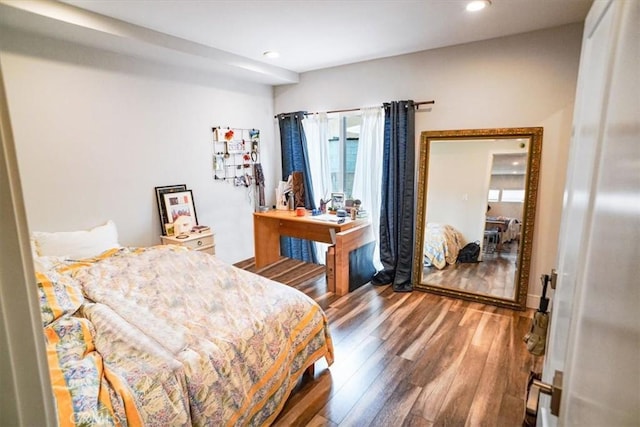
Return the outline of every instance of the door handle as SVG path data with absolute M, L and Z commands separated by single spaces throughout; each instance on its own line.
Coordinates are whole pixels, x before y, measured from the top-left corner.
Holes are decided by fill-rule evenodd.
M 535 420 L 536 419 L 539 407 L 539 398 L 541 393 L 546 394 L 551 396 L 550 410 L 552 415 L 558 416 L 559 412 L 562 393 L 562 385 L 563 371 L 555 371 L 552 384 L 545 383 L 534 377 L 530 377 L 526 402 L 525 417 L 525 424 L 529 424 L 531 420 Z
M 550 287 L 554 290 L 556 289 L 557 281 L 557 273 L 556 269 L 552 269 L 551 271 L 550 280 Z

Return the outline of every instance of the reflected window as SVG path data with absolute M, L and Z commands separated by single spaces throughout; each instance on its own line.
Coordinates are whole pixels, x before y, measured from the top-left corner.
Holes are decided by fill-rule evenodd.
M 498 189 L 489 189 L 488 196 L 488 201 L 491 202 L 498 202 L 500 199 L 500 190 Z
M 520 203 L 524 202 L 525 191 L 524 189 L 520 190 L 508 190 L 504 189 L 506 190 L 502 190 L 502 196 L 501 201 L 504 202 L 520 202 Z

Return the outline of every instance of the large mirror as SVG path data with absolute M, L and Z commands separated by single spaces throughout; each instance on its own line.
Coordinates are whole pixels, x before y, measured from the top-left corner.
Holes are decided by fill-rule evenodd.
M 535 216 L 543 130 L 539 127 L 525 128 L 475 129 L 425 132 L 421 133 L 416 222 L 417 227 L 414 256 L 413 282 L 416 289 L 521 310 L 526 309 L 526 303 Z M 480 245 L 476 262 L 457 262 L 461 249 L 470 241 Z

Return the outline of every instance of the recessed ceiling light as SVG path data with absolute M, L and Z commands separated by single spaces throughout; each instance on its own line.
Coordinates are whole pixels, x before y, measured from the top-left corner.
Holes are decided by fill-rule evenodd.
M 491 4 L 490 0 L 476 0 L 469 2 L 466 7 L 466 10 L 472 12 L 481 10 L 488 6 L 492 5 Z
M 264 56 L 271 59 L 277 58 L 281 55 L 278 52 L 274 51 L 266 51 L 263 53 L 263 57 Z

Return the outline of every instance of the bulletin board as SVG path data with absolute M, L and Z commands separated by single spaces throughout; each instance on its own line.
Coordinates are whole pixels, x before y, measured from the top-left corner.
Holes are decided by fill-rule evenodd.
M 213 176 L 215 181 L 228 182 L 238 187 L 250 187 L 255 181 L 255 170 L 254 166 L 259 163 L 260 131 L 256 129 L 247 129 L 224 127 L 213 127 Z

